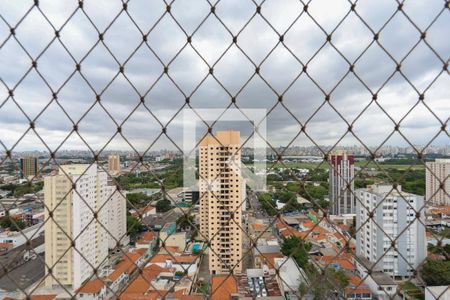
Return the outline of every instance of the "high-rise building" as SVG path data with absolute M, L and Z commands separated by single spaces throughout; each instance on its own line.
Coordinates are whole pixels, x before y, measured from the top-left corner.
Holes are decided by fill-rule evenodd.
M 127 231 L 126 224 L 126 200 L 123 192 L 118 191 L 116 186 L 112 185 L 107 186 L 108 191 L 107 198 L 108 220 L 108 247 L 112 249 L 116 247 L 118 241 L 122 245 L 126 244 L 128 241 L 125 236 Z
M 45 280 L 45 285 L 50 287 L 62 284 L 77 289 L 87 279 L 92 275 L 94 271 L 91 265 L 96 268 L 100 268 L 108 254 L 108 238 L 105 228 L 108 223 L 108 211 L 104 206 L 107 196 L 107 173 L 98 171 L 97 165 L 75 164 L 61 166 L 60 170 L 58 175 L 49 176 L 44 179 L 45 219 L 50 218 L 45 224 L 45 262 L 47 266 L 52 266 L 52 276 L 47 276 Z M 46 268 L 46 276 L 49 269 Z
M 22 178 L 26 178 L 36 176 L 38 172 L 38 167 L 37 158 L 35 157 L 28 156 L 20 159 L 20 177 Z
M 359 200 L 356 205 L 356 225 L 357 255 L 365 258 L 375 265 L 376 269 L 380 270 L 396 278 L 406 278 L 411 276 L 416 268 L 423 262 L 427 255 L 427 245 L 424 225 L 425 221 L 424 210 L 421 210 L 424 204 L 423 196 L 419 196 L 401 191 L 400 185 L 395 189 L 390 185 L 374 185 L 364 189 L 359 189 L 355 192 Z
M 437 159 L 433 162 L 426 162 L 426 200 L 428 205 L 450 205 L 450 159 Z
M 353 179 L 354 177 L 354 156 L 344 151 L 337 151 L 330 154 L 329 159 L 329 195 L 331 214 L 335 215 L 350 214 L 354 214 L 355 210 L 354 183 Z
M 119 175 L 121 171 L 120 160 L 120 156 L 118 155 L 109 155 L 108 158 L 108 171 L 110 175 Z
M 212 274 L 228 274 L 232 269 L 234 273 L 241 272 L 242 268 L 241 258 L 243 241 L 241 225 L 242 213 L 241 205 L 242 189 L 240 146 L 240 133 L 236 131 L 218 131 L 216 136 L 208 135 L 201 142 L 199 148 L 199 180 L 200 202 L 200 234 L 210 242 L 209 253 L 209 269 Z

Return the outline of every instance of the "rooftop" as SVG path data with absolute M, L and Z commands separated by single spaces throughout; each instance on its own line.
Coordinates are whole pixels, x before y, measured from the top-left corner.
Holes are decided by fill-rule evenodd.
M 124 290 L 124 294 L 143 294 L 147 292 L 151 287 L 150 282 L 160 274 L 163 272 L 173 272 L 174 269 L 163 268 L 157 265 L 151 265 L 144 268 L 143 272 L 137 276 L 135 280 L 128 284 L 127 288 Z
M 108 277 L 109 280 L 114 281 L 117 279 L 124 273 L 130 274 L 132 272 L 137 268 L 136 261 L 145 253 L 145 249 L 138 249 L 133 252 L 130 252 L 125 255 L 122 256 L 121 260 L 116 266 L 114 270 Z
M 160 232 L 166 232 L 174 229 L 172 228 L 175 227 L 176 227 L 176 223 L 174 222 L 169 222 L 165 224 L 162 228 Z
M 78 293 L 87 294 L 92 294 L 99 293 L 104 286 L 105 285 L 103 281 L 102 280 L 97 278 L 98 279 L 91 280 L 85 283 L 78 289 Z
M 255 256 L 260 257 L 267 265 L 270 269 L 274 269 L 276 267 L 275 260 L 278 258 L 283 258 L 283 257 L 282 253 L 278 252 L 270 253 L 263 253 L 263 254 L 255 252 Z
M 139 238 L 138 242 L 149 242 L 154 239 L 154 238 L 158 236 L 157 235 L 155 232 L 151 231 L 147 231 L 146 233 Z
M 224 275 L 218 275 L 212 277 L 211 282 L 211 289 L 210 293 L 211 297 L 211 300 L 226 300 L 231 299 L 231 295 L 237 293 L 238 289 L 237 281 L 234 276 Z
M 306 275 L 298 266 L 295 261 L 291 258 L 278 258 L 274 260 L 276 265 L 279 269 L 279 275 L 285 291 L 291 291 L 291 289 L 296 290 L 300 283 L 306 281 Z
M 330 267 L 338 266 L 338 268 L 341 268 L 350 271 L 355 270 L 356 268 L 355 264 L 352 262 L 350 258 L 344 258 L 340 256 L 323 256 L 319 257 L 316 257 L 315 260 L 325 266 L 332 266 Z
M 150 263 L 164 263 L 167 261 L 172 261 L 173 263 L 186 264 L 191 264 L 195 262 L 198 258 L 198 256 L 190 255 L 177 255 L 161 254 L 157 254 L 150 259 Z
M 395 285 L 395 283 L 392 278 L 388 275 L 380 271 L 375 271 L 377 272 L 372 272 L 372 274 L 370 275 L 373 279 L 378 285 Z

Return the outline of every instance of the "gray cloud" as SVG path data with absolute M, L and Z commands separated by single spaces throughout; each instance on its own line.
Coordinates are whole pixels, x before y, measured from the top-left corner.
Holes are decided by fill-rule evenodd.
M 185 96 L 189 95 L 192 108 L 226 108 L 230 103 L 230 94 L 235 97 L 238 108 L 261 108 L 269 110 L 278 102 L 278 94 L 283 94 L 283 103 L 291 113 L 279 105 L 267 117 L 268 139 L 272 145 L 287 145 L 297 134 L 300 127 L 291 114 L 303 123 L 309 119 L 306 132 L 319 144 L 334 144 L 346 133 L 347 125 L 327 103 L 311 118 L 324 101 L 325 96 L 313 80 L 327 93 L 332 92 L 330 103 L 349 123 L 353 122 L 364 108 L 372 102 L 372 95 L 355 75 L 350 74 L 332 91 L 334 87 L 348 71 L 349 63 L 328 44 L 310 61 L 311 57 L 325 42 L 326 38 L 349 10 L 348 1 L 311 1 L 308 11 L 326 32 L 325 34 L 306 13 L 290 26 L 304 8 L 299 1 L 266 1 L 262 6 L 262 14 L 280 34 L 285 34 L 284 43 L 302 63 L 308 62 L 308 73 L 312 80 L 304 74 L 297 78 L 303 67 L 281 43 L 266 59 L 269 51 L 279 43 L 279 35 L 257 14 L 244 30 L 240 32 L 245 23 L 254 15 L 257 7 L 250 1 L 233 0 L 218 2 L 215 12 L 232 34 L 212 14 L 192 36 L 192 46 L 187 44 L 187 38 L 210 12 L 208 1 L 174 1 L 171 13 L 185 31 L 167 14 L 148 36 L 148 46 L 142 43 L 142 32 L 147 33 L 166 9 L 163 2 L 130 0 L 128 10 L 136 24 L 123 12 L 109 28 L 110 23 L 122 9 L 120 1 L 85 1 L 84 10 L 98 28 L 96 30 L 79 9 L 60 32 L 61 40 L 76 62 L 70 56 L 57 39 L 37 61 L 38 70 L 50 85 L 50 89 L 33 69 L 14 91 L 14 99 L 31 119 L 35 118 L 52 99 L 52 91 L 58 91 L 58 102 L 75 122 L 79 121 L 80 135 L 95 149 L 101 149 L 115 133 L 116 125 L 98 103 L 81 121 L 86 110 L 96 102 L 96 93 L 101 95 L 101 104 L 120 125 L 138 105 L 136 110 L 122 126 L 124 136 L 141 152 L 161 133 L 161 125 L 147 112 L 148 107 L 164 126 L 185 103 Z M 434 83 L 435 78 L 442 70 L 443 61 L 449 60 L 450 46 L 447 39 L 450 29 L 450 14 L 446 9 L 427 31 L 426 41 L 436 50 L 440 59 L 422 42 L 402 63 L 402 72 L 420 93 L 425 92 L 425 103 L 436 113 L 437 120 L 422 103 L 402 121 L 400 128 L 413 144 L 426 144 L 440 129 L 441 123 L 447 123 L 450 113 L 449 73 L 444 71 Z M 373 41 L 373 34 L 355 14 L 351 13 L 332 35 L 332 43 L 352 63 L 357 59 L 355 73 L 375 93 L 395 71 L 395 64 L 376 42 L 360 57 L 361 52 Z M 10 149 L 28 127 L 28 120 L 8 96 L 8 88 L 13 88 L 31 65 L 31 60 L 12 37 L 0 49 L 0 77 L 7 87 L 0 83 L 0 141 Z M 379 90 L 377 103 L 398 123 L 418 99 L 418 94 L 398 72 Z M 420 33 L 401 13 L 381 30 L 379 42 L 398 62 L 420 38 Z M 54 30 L 34 7 L 31 13 L 16 29 L 18 39 L 34 59 L 54 36 Z M 354 122 L 354 131 L 367 145 L 376 146 L 392 132 L 394 125 L 376 103 L 372 103 L 365 113 Z M 36 121 L 36 132 L 54 149 L 70 134 L 73 124 L 54 101 Z M 377 33 L 398 7 L 391 1 L 360 1 L 356 7 L 358 14 Z M 406 3 L 404 10 L 423 32 L 442 8 L 442 3 Z M 42 0 L 39 6 L 58 31 L 76 8 L 77 3 L 56 3 Z M 14 27 L 33 2 L 1 1 L 0 8 L 3 18 Z M 168 126 L 167 133 L 179 145 L 182 141 L 182 118 L 179 114 Z M 44 148 L 31 131 L 14 149 Z M 259 65 L 262 78 L 254 75 L 255 67 L 235 44 L 216 62 L 239 31 L 238 45 L 255 64 Z M 86 148 L 74 133 L 61 148 Z M 107 149 L 131 149 L 121 137 L 115 137 Z M 78 72 L 61 88 L 82 58 L 81 71 L 89 85 Z M 1 41 L 9 37 L 9 29 L 3 22 L 0 26 Z M 302 133 L 293 144 L 310 145 L 310 141 Z M 387 144 L 407 144 L 397 133 Z M 97 30 L 104 34 L 104 44 L 100 43 L 85 57 L 98 40 Z M 434 143 L 448 144 L 448 134 L 442 133 Z M 154 147 L 171 147 L 169 140 L 164 137 Z M 342 144 L 359 144 L 354 137 L 347 135 Z M 226 90 L 210 75 L 205 79 L 210 69 L 203 59 L 214 68 L 214 75 Z M 119 74 L 119 66 L 106 47 L 124 67 L 125 75 Z M 169 64 L 169 77 L 163 73 L 163 64 Z M 246 126 L 240 123 L 234 126 L 247 132 Z M 145 107 L 140 103 L 140 96 L 145 94 Z

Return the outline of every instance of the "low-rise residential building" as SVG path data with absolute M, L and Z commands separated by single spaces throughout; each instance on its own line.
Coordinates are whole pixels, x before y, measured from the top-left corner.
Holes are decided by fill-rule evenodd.
M 151 205 L 149 205 L 144 208 L 143 208 L 141 212 L 142 218 L 146 218 L 153 215 L 156 215 L 156 207 Z
M 159 237 L 161 245 L 161 247 L 176 247 L 178 248 L 182 251 L 184 251 L 186 247 L 188 239 L 187 234 L 186 232 L 176 232 L 176 223 L 174 222 L 170 222 L 165 224 L 159 233 Z
M 174 272 L 174 269 L 166 268 L 162 268 L 156 265 L 151 265 L 143 268 L 143 272 L 138 275 L 135 279 L 128 284 L 123 293 L 121 299 L 138 299 L 138 298 L 149 294 L 152 289 L 150 282 L 155 278 L 162 272 L 167 273 Z M 166 293 L 161 293 L 161 296 Z M 155 293 L 156 297 L 158 293 Z
M 168 236 L 164 239 L 160 238 L 162 244 L 163 242 L 166 248 L 167 247 L 175 247 L 181 250 L 182 251 L 184 251 L 186 247 L 188 239 L 187 234 L 186 232 L 177 232 Z
M 426 227 L 434 231 L 440 232 L 450 227 L 450 205 L 438 205 L 434 206 L 428 206 L 426 209 Z
M 14 246 L 13 243 L 8 243 L 0 242 L 0 255 L 3 255 L 10 251 L 13 247 Z
M 199 265 L 200 256 L 192 255 L 188 255 L 179 253 L 163 254 L 158 253 L 151 258 L 147 266 L 153 265 L 157 265 L 162 268 L 175 268 L 177 272 L 187 273 L 188 276 L 194 276 L 197 274 Z
M 103 271 L 98 277 L 94 275 L 82 284 L 76 291 L 79 299 L 97 300 L 110 299 L 123 289 L 123 288 L 129 284 L 130 277 L 138 268 L 142 268 L 144 266 L 144 262 L 148 259 L 145 249 L 132 249 L 132 250 L 124 254 L 112 269 Z
M 370 289 L 374 297 L 382 300 L 386 299 L 391 299 L 396 293 L 397 285 L 390 276 L 380 270 L 379 268 L 364 257 L 359 256 L 355 259 L 355 263 L 357 270 L 357 276 L 365 279 L 364 282 Z M 368 270 L 372 270 L 369 275 Z
M 274 261 L 275 267 L 278 271 L 280 286 L 281 294 L 287 299 L 294 299 L 297 297 L 299 288 L 302 283 L 308 285 L 307 277 L 303 270 L 301 269 L 292 257 L 284 257 L 282 258 L 275 258 Z
M 162 268 L 154 264 L 145 267 L 139 275 L 131 282 L 128 285 L 119 298 L 122 300 L 133 300 L 137 299 L 144 300 L 172 299 L 187 300 L 203 300 L 205 299 L 204 295 L 192 293 L 192 287 L 194 280 L 188 276 L 180 276 L 176 274 L 175 268 Z
M 238 291 L 238 285 L 235 276 L 219 275 L 215 275 L 217 276 L 213 276 L 211 280 L 210 295 L 211 300 L 232 300 L 232 295 L 236 295 Z
M 199 192 L 195 190 L 197 188 L 193 187 L 192 188 L 186 187 L 179 187 L 168 191 L 168 197 L 170 201 L 176 203 L 180 205 L 184 204 L 188 204 L 188 205 L 197 203 L 199 198 Z
M 278 245 L 257 245 L 257 246 L 253 248 L 254 267 L 257 268 L 263 268 L 264 266 L 270 269 L 274 269 L 275 267 L 275 259 L 278 258 L 282 258 L 283 256 Z
M 344 253 L 340 254 L 342 255 L 334 256 L 319 256 L 315 257 L 315 261 L 320 265 L 322 269 L 328 268 L 328 267 L 332 268 L 336 270 L 342 270 L 349 274 L 355 274 L 356 272 L 356 267 L 352 260 L 351 256 Z
M 150 255 L 154 254 L 153 253 L 153 249 L 155 249 L 157 245 L 158 241 L 158 237 L 156 233 L 152 231 L 148 231 L 142 235 L 136 242 L 135 245 L 137 249 L 147 249 L 147 253 Z
M 138 210 L 132 209 L 129 211 L 132 216 L 137 219 L 143 219 L 153 215 L 155 215 L 157 214 L 156 209 L 156 207 L 151 205 L 147 205 L 147 206 L 143 208 Z
M 78 296 L 84 300 L 98 300 L 103 299 L 106 297 L 107 289 L 105 284 L 103 280 L 96 278 L 98 279 L 93 279 L 85 283 L 77 290 Z
M 111 290 L 114 292 L 122 288 L 128 283 L 130 276 L 138 267 L 142 267 L 145 260 L 145 249 L 137 249 L 122 256 L 120 262 L 115 266 L 113 271 L 105 279 L 108 283 L 109 290 Z
M 252 238 L 256 238 L 260 239 L 260 238 L 264 239 L 272 236 L 273 235 L 272 231 L 272 227 L 270 223 L 266 220 L 260 219 L 250 219 L 248 223 L 248 233 Z
M 356 276 L 352 276 L 348 278 L 349 282 L 348 286 L 344 289 L 344 295 L 345 299 L 366 300 L 372 300 L 373 294 L 369 287 L 360 277 Z
M 168 222 L 162 227 L 159 233 L 159 237 L 161 241 L 165 241 L 167 238 L 169 236 L 175 232 L 176 230 L 176 223 L 174 222 Z

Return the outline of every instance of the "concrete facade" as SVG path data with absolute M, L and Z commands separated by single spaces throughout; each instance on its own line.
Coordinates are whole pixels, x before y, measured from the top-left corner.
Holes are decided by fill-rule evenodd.
M 119 175 L 121 171 L 120 160 L 120 156 L 118 155 L 109 155 L 108 158 L 108 173 L 111 175 Z
M 355 213 L 354 183 L 353 179 L 354 175 L 354 156 L 344 151 L 337 151 L 329 155 L 329 197 L 331 210 L 331 214 L 334 215 L 351 214 Z
M 199 179 L 200 201 L 200 230 L 201 236 L 210 241 L 209 254 L 209 269 L 212 274 L 228 274 L 231 268 L 235 274 L 242 271 L 242 262 L 241 264 L 243 238 L 242 233 L 242 207 L 242 182 L 240 166 L 241 162 L 240 143 L 240 133 L 236 131 L 218 131 L 216 136 L 208 135 L 201 142 L 199 148 Z
M 450 159 L 437 159 L 433 162 L 426 162 L 426 200 L 428 205 L 450 205 Z
M 20 174 L 21 178 L 27 178 L 36 176 L 38 173 L 38 167 L 37 158 L 35 157 L 28 156 L 20 159 Z
M 94 272 L 92 267 L 99 268 L 108 254 L 108 239 L 106 231 L 100 222 L 107 227 L 108 219 L 107 209 L 100 209 L 104 204 L 107 198 L 107 176 L 105 172 L 97 172 L 97 164 L 89 165 L 66 165 L 62 166 L 58 175 L 46 177 L 44 181 L 44 199 L 46 207 L 45 218 L 50 218 L 45 225 L 45 264 L 53 267 L 53 275 L 57 280 L 48 275 L 45 280 L 45 285 L 50 287 L 62 284 L 77 289 Z M 95 213 L 97 213 L 97 220 L 92 221 Z M 49 271 L 46 269 L 46 276 Z
M 121 245 L 125 245 L 128 240 L 126 237 L 127 230 L 126 211 L 126 202 L 125 195 L 117 190 L 117 186 L 107 186 L 107 208 L 103 208 L 108 210 L 108 221 L 107 226 L 109 234 L 108 235 L 108 246 L 110 250 L 116 247 L 118 241 Z
M 401 187 L 397 187 L 397 191 L 390 185 L 376 185 L 365 189 L 358 189 L 356 193 L 360 201 L 357 201 L 356 228 L 360 228 L 356 234 L 357 246 L 357 255 L 365 258 L 372 263 L 376 263 L 381 272 L 388 274 L 393 277 L 407 278 L 413 275 L 414 269 L 422 263 L 427 256 L 425 228 L 425 219 L 423 207 L 424 203 L 423 197 L 401 191 Z M 391 247 L 394 240 L 396 249 Z

